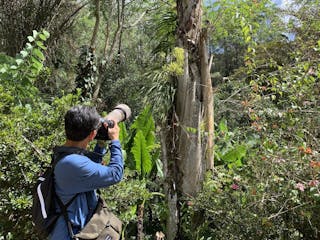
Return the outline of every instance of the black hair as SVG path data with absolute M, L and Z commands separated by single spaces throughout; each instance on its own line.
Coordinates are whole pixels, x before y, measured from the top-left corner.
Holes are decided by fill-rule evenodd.
M 69 109 L 65 115 L 65 128 L 66 136 L 68 140 L 76 141 L 80 141 L 85 139 L 92 131 L 99 128 L 100 124 L 100 116 L 97 111 L 94 107 L 86 106 L 75 106 L 70 109 L 70 111 Z

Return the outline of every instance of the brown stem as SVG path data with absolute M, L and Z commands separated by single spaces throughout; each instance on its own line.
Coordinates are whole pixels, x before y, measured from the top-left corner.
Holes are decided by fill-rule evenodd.
M 142 240 L 144 239 L 143 226 L 144 207 L 144 203 L 142 203 L 138 205 L 137 216 L 137 238 L 138 240 Z

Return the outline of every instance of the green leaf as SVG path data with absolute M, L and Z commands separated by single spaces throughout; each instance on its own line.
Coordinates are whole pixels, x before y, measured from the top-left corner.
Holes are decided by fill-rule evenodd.
M 36 39 L 37 38 L 38 32 L 35 30 L 33 30 L 33 38 Z
M 37 58 L 38 56 L 39 60 L 43 61 L 45 58 L 43 54 L 39 49 L 35 48 L 33 51 L 33 53 Z
M 42 33 L 40 33 L 39 36 L 40 39 L 44 41 L 46 41 L 47 37 Z
M 220 132 L 228 132 L 227 121 L 226 119 L 222 119 L 219 124 L 219 128 Z
M 140 130 L 142 131 L 145 137 L 147 146 L 153 145 L 155 142 L 155 137 L 154 133 L 155 129 L 155 123 L 151 113 L 151 109 L 150 106 L 147 106 L 139 115 L 138 117 L 131 126 L 131 129 Z
M 11 67 L 10 65 L 10 69 L 16 70 L 18 67 L 16 65 L 12 65 Z
M 155 164 L 156 162 L 157 172 L 157 176 L 159 176 L 161 178 L 165 177 L 164 176 L 163 169 L 163 165 L 162 161 L 158 158 L 157 160 L 156 158 Z
M 16 62 L 18 66 L 24 62 L 24 60 L 22 59 L 16 59 Z
M 42 41 L 36 41 L 36 45 L 42 49 L 45 50 L 48 49 L 44 46 Z
M 192 127 L 186 127 L 186 131 L 189 133 L 197 134 L 195 133 L 197 133 L 197 129 Z
M 26 48 L 24 49 L 31 50 L 33 49 L 32 43 L 31 45 L 28 41 L 28 43 L 26 43 Z
M 152 162 L 150 154 L 147 149 L 147 146 L 145 138 L 143 132 L 139 129 L 136 135 L 135 134 L 133 146 L 131 150 L 132 154 L 133 154 L 136 165 L 136 169 L 139 173 L 140 175 L 144 176 L 150 172 L 152 168 Z
M 125 143 L 127 141 L 128 137 L 128 133 L 124 122 L 120 122 L 122 123 L 119 123 L 120 131 L 119 139 L 121 143 Z
M 27 56 L 28 56 L 28 52 L 24 50 L 20 51 L 21 56 L 24 58 Z
M 225 153 L 221 158 L 224 162 L 228 163 L 232 163 L 239 167 L 240 166 L 242 165 L 242 158 L 246 156 L 247 149 L 245 145 L 239 145 L 237 146 L 236 146 L 232 149 Z
M 7 69 L 3 67 L 0 69 L 0 73 L 4 73 L 8 70 Z
M 43 29 L 43 34 L 47 37 L 45 38 L 49 38 L 50 37 L 50 33 L 48 31 L 44 30 Z
M 29 36 L 27 37 L 29 42 L 33 42 L 35 39 L 31 36 Z

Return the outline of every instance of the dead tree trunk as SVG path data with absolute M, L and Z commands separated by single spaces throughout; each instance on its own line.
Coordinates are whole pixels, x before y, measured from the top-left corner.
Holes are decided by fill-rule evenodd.
M 176 239 L 181 239 L 182 235 L 179 229 L 180 204 L 192 196 L 196 196 L 201 189 L 204 178 L 205 171 L 213 167 L 213 95 L 210 78 L 208 57 L 206 43 L 206 33 L 202 31 L 201 25 L 202 5 L 200 0 L 177 0 L 177 7 L 178 25 L 176 34 L 178 47 L 184 48 L 184 72 L 182 76 L 177 77 L 177 85 L 175 101 L 171 124 L 168 129 L 169 133 L 166 136 L 166 156 L 167 162 L 165 170 L 168 174 L 166 187 L 167 199 L 170 212 L 168 219 L 167 230 L 167 237 L 169 240 Z M 204 122 L 206 134 L 201 133 L 201 126 Z
M 204 171 L 202 157 L 202 140 L 200 134 L 200 127 L 202 119 L 202 106 L 203 97 L 201 83 L 200 47 L 201 21 L 201 2 L 197 0 L 177 0 L 178 27 L 177 32 L 177 36 L 178 46 L 184 49 L 184 74 L 177 79 L 177 93 L 175 105 L 177 120 L 177 130 L 178 142 L 176 151 L 177 155 L 176 158 L 180 174 L 177 184 L 179 192 L 183 195 L 195 195 L 200 189 Z
M 201 76 L 201 81 L 203 97 L 203 118 L 205 129 L 205 137 L 204 141 L 206 142 L 205 150 L 206 170 L 213 170 L 214 164 L 214 102 L 212 84 L 210 72 L 211 62 L 213 60 L 208 61 L 207 38 L 207 30 L 205 27 L 202 31 L 200 39 L 200 48 L 199 50 L 200 54 Z

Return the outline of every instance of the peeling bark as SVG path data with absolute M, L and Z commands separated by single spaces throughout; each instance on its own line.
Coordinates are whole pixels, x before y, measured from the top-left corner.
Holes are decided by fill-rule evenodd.
M 178 120 L 178 140 L 177 159 L 181 178 L 177 180 L 179 192 L 183 195 L 189 195 L 194 196 L 201 188 L 201 184 L 204 174 L 202 156 L 202 142 L 200 128 L 202 120 L 202 100 L 201 73 L 199 45 L 201 29 L 201 1 L 195 0 L 190 1 L 182 0 L 177 0 L 178 25 L 177 34 L 178 46 L 184 49 L 185 55 L 184 70 L 184 74 L 177 79 L 177 88 L 176 105 Z

